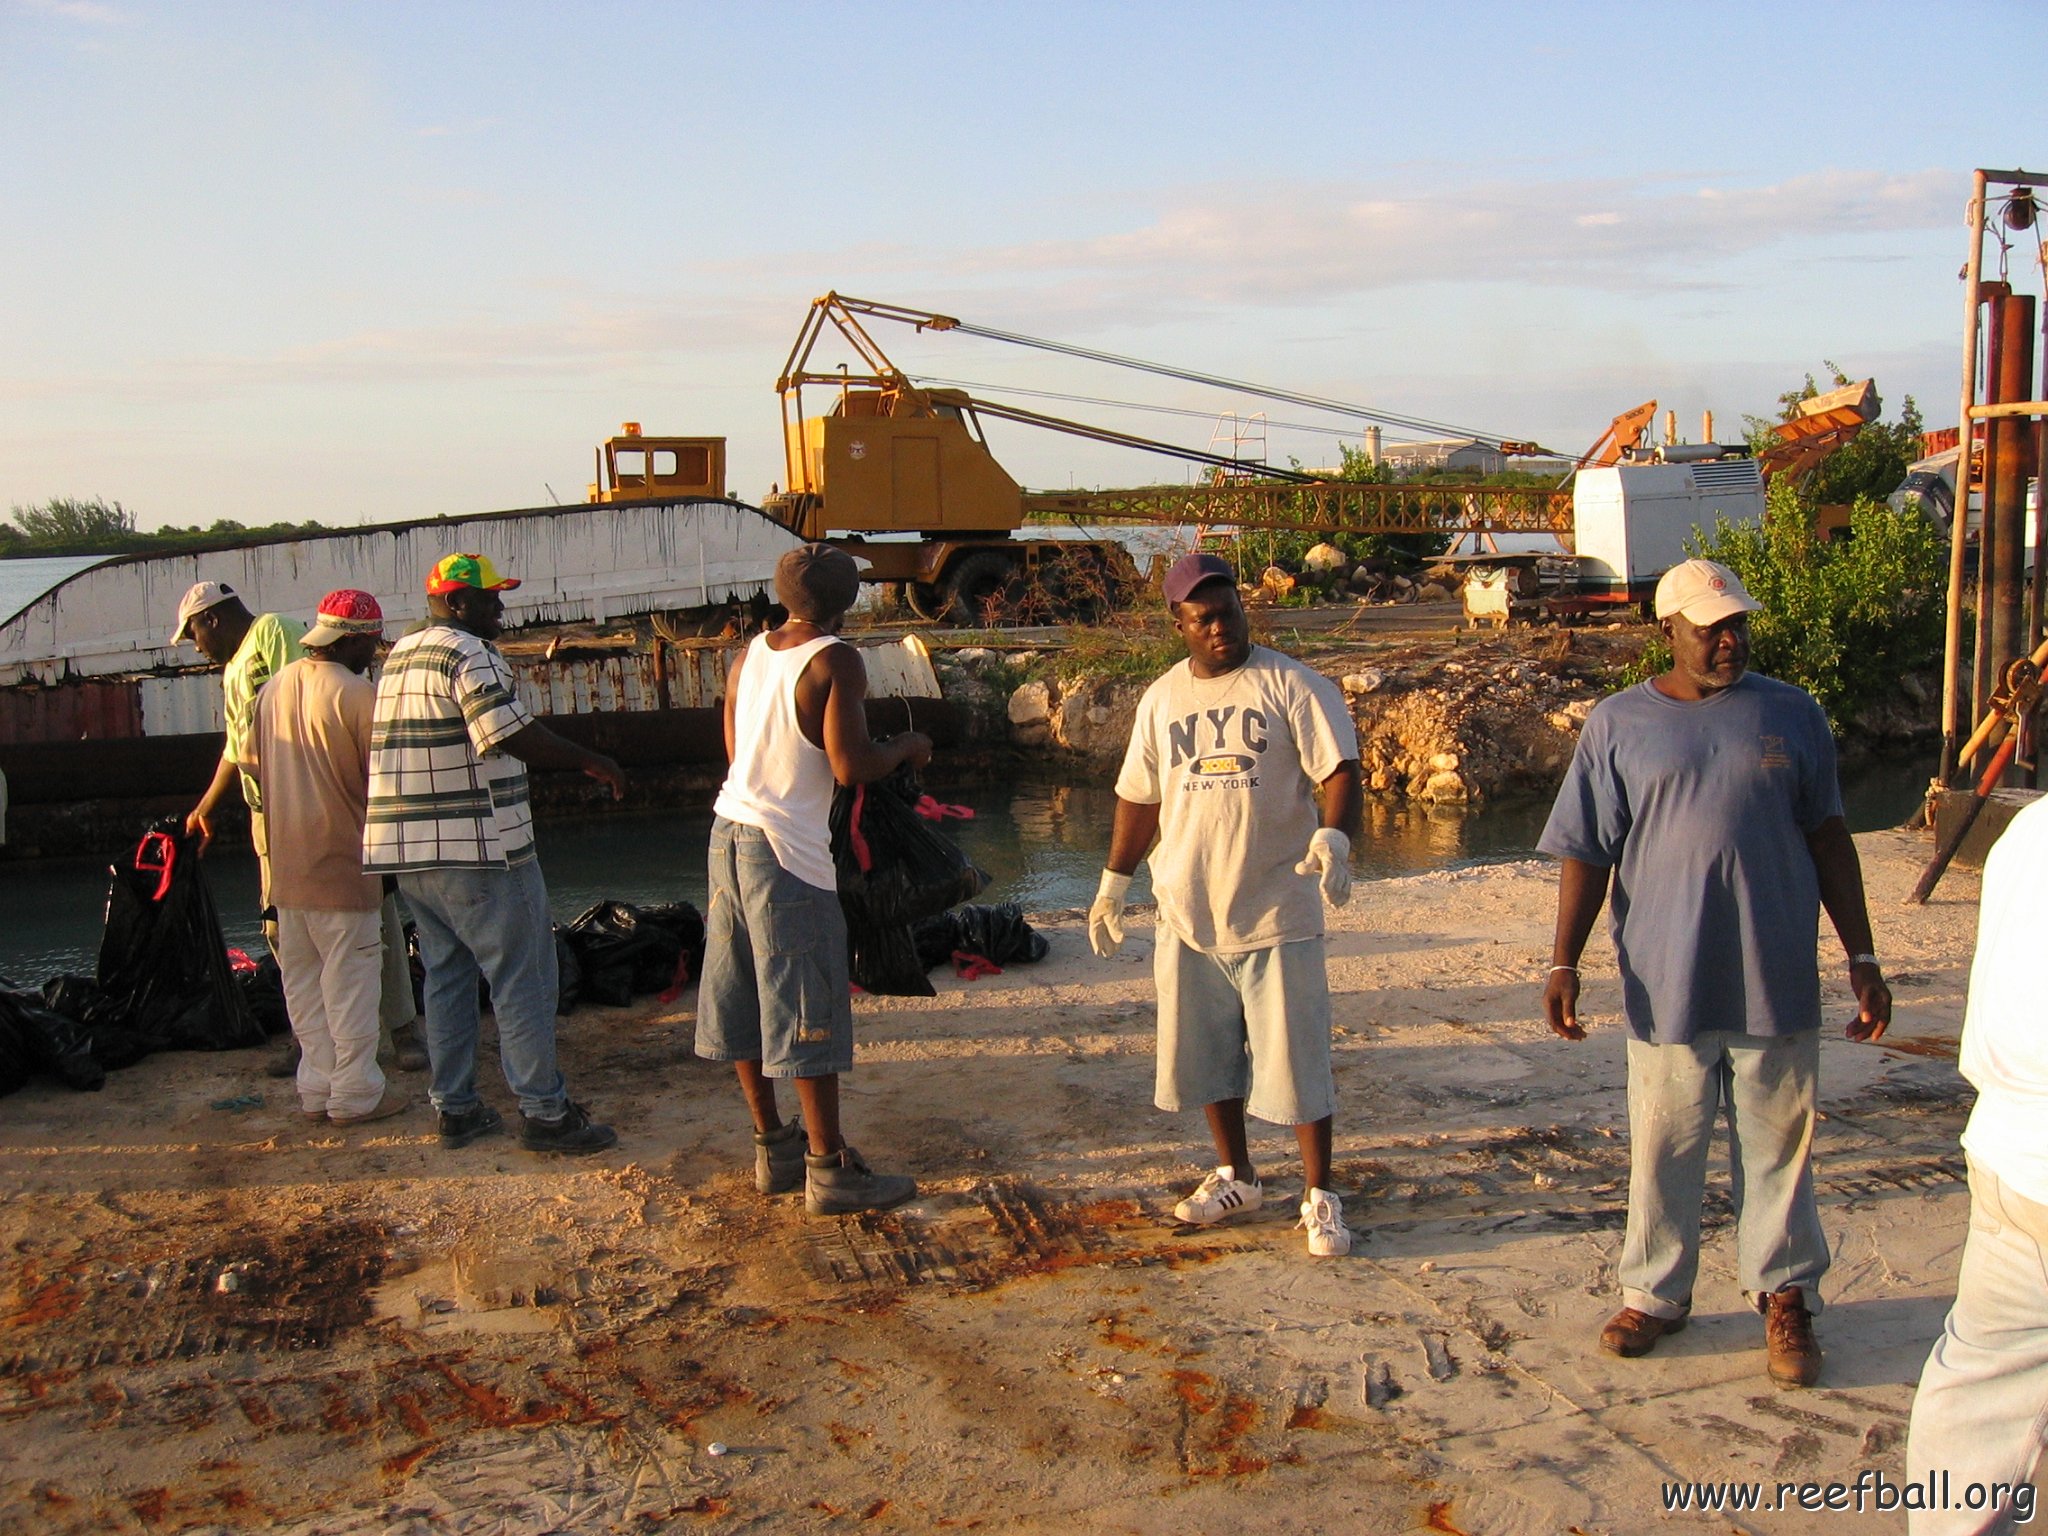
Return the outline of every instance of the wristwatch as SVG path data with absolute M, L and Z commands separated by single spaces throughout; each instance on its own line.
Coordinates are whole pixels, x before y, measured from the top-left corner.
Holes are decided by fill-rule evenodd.
M 1848 964 L 1852 969 L 1858 965 L 1866 964 L 1874 966 L 1880 966 L 1879 958 L 1874 954 L 1852 954 L 1848 959 Z

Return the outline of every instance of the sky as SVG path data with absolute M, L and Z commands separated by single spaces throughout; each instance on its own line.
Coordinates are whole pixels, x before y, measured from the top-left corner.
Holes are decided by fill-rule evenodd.
M 784 476 L 776 380 L 812 297 L 831 290 L 1578 452 L 1624 409 L 1656 397 L 1695 441 L 1708 408 L 1725 439 L 1828 360 L 1944 426 L 1956 417 L 1969 171 L 2048 165 L 2048 117 L 2037 82 L 1996 60 L 2042 57 L 2048 8 L 2027 0 L 1941 6 L 1628 5 L 1071 3 L 353 4 L 0 0 L 0 507 L 95 495 L 123 503 L 144 526 L 289 519 L 345 524 L 581 500 L 595 444 L 620 424 L 729 438 L 732 493 L 755 501 Z M 1195 410 L 1181 417 L 1019 396 L 1025 406 L 1204 448 L 1223 413 L 1269 410 L 1269 457 L 1329 465 L 1358 422 L 959 335 L 884 326 L 875 337 L 911 375 Z M 1029 487 L 1114 486 L 1187 478 L 1185 465 L 1020 426 L 991 425 L 995 453 Z M 2042 286 L 2031 231 L 2010 258 L 2023 287 Z

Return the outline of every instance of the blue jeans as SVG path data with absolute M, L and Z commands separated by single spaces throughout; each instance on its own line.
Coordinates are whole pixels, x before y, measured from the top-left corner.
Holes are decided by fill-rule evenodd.
M 1656 1317 L 1675 1318 L 1689 1311 L 1697 1271 L 1707 1159 L 1716 1114 L 1725 1106 L 1730 1147 L 1732 1194 L 1738 1222 L 1738 1279 L 1747 1301 L 1796 1284 L 1810 1311 L 1820 1311 L 1818 1283 L 1831 1263 L 1814 1196 L 1811 1166 L 1819 1044 L 1817 1029 L 1777 1038 L 1710 1031 L 1689 1044 L 1655 1044 L 1631 1038 L 1627 1045 L 1631 1164 L 1627 1227 L 1620 1269 L 1624 1305 Z
M 567 1111 L 566 1089 L 556 1063 L 555 1019 L 558 985 L 556 951 L 544 881 L 535 859 L 507 868 L 441 868 L 400 874 L 400 887 L 416 923 L 425 976 L 425 1034 L 431 1069 L 430 1098 L 438 1111 L 461 1114 L 479 1104 L 475 1082 L 480 1020 L 478 976 L 488 982 L 498 1034 L 501 1067 L 525 1117 L 555 1121 Z
M 1971 1211 L 1954 1304 L 1924 1367 L 1913 1406 L 1907 1451 L 1907 1477 L 1925 1483 L 1929 1472 L 1948 1472 L 1952 1501 L 1959 1502 L 1967 1484 L 2019 1486 L 2030 1474 L 2048 1428 L 2048 1209 L 2006 1187 L 1987 1166 L 1970 1159 Z M 1948 1536 L 2013 1530 L 2014 1502 L 2008 1498 L 2003 1509 L 1914 1512 L 1908 1517 L 1911 1536 Z M 2027 1490 L 2026 1513 L 2033 1513 L 2032 1489 Z

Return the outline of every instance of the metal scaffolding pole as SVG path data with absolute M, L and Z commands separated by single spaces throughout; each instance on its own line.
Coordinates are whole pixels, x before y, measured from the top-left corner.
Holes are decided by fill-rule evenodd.
M 2026 521 L 2027 487 L 2032 474 L 2032 424 L 2019 417 L 2006 417 L 1988 422 L 1986 464 L 1995 466 L 1995 491 L 1992 472 L 1987 470 L 1985 525 L 1988 546 L 1980 556 L 1982 600 L 1990 615 L 1989 643 L 1992 677 L 2003 679 L 2007 665 L 2027 652 L 2025 590 Z M 2008 292 L 1994 305 L 1994 324 L 1998 330 L 1997 373 L 1993 402 L 2002 404 L 2027 400 L 2033 376 L 2032 345 L 2036 306 L 2033 295 Z
M 1968 487 L 1972 445 L 1972 411 L 1975 405 L 1982 253 L 1988 174 L 1980 169 L 1974 173 L 1972 197 L 1968 209 L 1970 236 L 1965 273 L 1963 359 L 1959 421 L 1960 450 L 1954 513 L 1952 521 L 1949 579 L 1947 597 L 1942 715 L 1943 743 L 1938 782 L 1944 786 L 1955 773 L 1961 738 L 1962 703 L 1961 698 L 1962 620 L 1964 601 L 1965 555 L 1968 536 Z

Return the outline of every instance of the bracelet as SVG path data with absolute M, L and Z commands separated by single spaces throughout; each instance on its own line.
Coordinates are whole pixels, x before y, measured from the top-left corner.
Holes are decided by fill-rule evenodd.
M 1550 973 L 1554 973 L 1560 971 L 1569 971 L 1576 975 L 1580 969 L 1575 965 L 1560 964 L 1550 967 Z
M 1879 966 L 1878 957 L 1874 954 L 1855 954 L 1848 957 L 1848 964 L 1853 969 L 1856 965 L 1867 964 L 1873 966 Z

